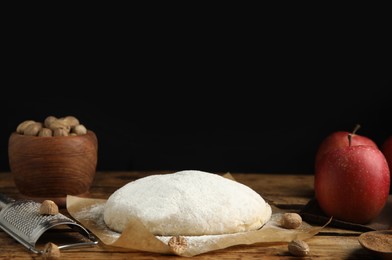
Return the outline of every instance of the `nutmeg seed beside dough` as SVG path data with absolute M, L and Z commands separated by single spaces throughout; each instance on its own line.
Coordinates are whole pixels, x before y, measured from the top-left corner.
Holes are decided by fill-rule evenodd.
M 299 214 L 295 213 L 284 213 L 282 216 L 281 222 L 281 226 L 288 229 L 295 229 L 301 226 L 302 220 L 301 216 Z
M 172 236 L 168 242 L 168 245 L 173 252 L 179 255 L 180 255 L 187 249 L 188 245 L 187 239 L 185 237 L 181 236 Z

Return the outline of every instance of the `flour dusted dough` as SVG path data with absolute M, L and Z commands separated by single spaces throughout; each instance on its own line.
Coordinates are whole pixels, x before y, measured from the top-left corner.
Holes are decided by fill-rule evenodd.
M 271 218 L 271 207 L 261 196 L 249 187 L 216 174 L 193 170 L 185 170 L 170 174 L 153 175 L 130 182 L 113 193 L 106 202 L 104 212 L 104 221 L 108 227 L 118 232 L 122 232 L 132 218 L 137 217 L 154 235 L 175 235 L 192 236 L 222 234 L 241 232 L 259 229 Z

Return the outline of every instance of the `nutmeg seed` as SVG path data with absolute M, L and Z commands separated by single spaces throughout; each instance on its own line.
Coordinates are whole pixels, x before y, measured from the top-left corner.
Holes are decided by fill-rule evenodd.
M 60 258 L 61 255 L 59 247 L 55 244 L 50 242 L 48 242 L 45 246 L 43 250 L 43 255 L 44 259 L 56 259 Z
M 23 133 L 24 135 L 33 136 L 37 136 L 42 127 L 42 123 L 36 122 L 30 124 L 24 129 Z
M 45 200 L 41 203 L 40 210 L 41 211 L 39 211 L 41 215 L 55 215 L 59 213 L 59 210 L 57 205 L 54 201 L 50 200 Z
M 17 126 L 16 131 L 17 133 L 22 134 L 24 133 L 25 128 L 29 125 L 33 123 L 35 123 L 35 121 L 33 120 L 26 120 L 22 122 Z
M 301 226 L 302 220 L 301 216 L 299 214 L 295 213 L 284 213 L 282 216 L 281 222 L 281 226 L 288 229 L 295 229 Z
M 71 127 L 71 128 L 75 126 L 80 124 L 78 119 L 76 117 L 72 116 L 67 116 L 62 120 L 65 120 L 63 121 Z
M 50 124 L 54 121 L 57 120 L 57 117 L 53 116 L 49 116 L 47 117 L 46 117 L 44 121 L 44 125 L 46 128 L 50 128 Z
M 72 129 L 72 132 L 76 133 L 78 135 L 83 135 L 87 133 L 87 130 L 85 126 L 81 124 L 80 124 L 76 126 L 75 125 Z
M 67 132 L 68 133 L 70 132 L 70 128 L 71 128 L 64 119 L 57 119 L 53 121 L 52 121 L 49 126 L 49 128 L 53 130 L 54 132 L 57 129 L 65 129 Z
M 43 127 L 45 128 L 41 128 L 38 134 L 38 136 L 45 137 L 51 137 L 53 135 L 53 131 L 51 129 L 47 128 Z
M 301 240 L 292 240 L 288 245 L 288 249 L 291 254 L 295 256 L 306 256 L 310 254 L 310 249 L 307 243 Z
M 50 116 L 46 117 L 43 123 L 32 120 L 26 120 L 21 123 L 17 126 L 16 131 L 19 134 L 33 136 L 47 137 L 52 136 L 69 136 L 82 135 L 87 134 L 88 131 L 86 127 L 79 122 L 78 118 L 68 115 L 70 116 L 62 117 L 58 118 L 54 116 Z
M 172 236 L 168 242 L 168 245 L 175 254 L 181 255 L 186 249 L 188 245 L 187 239 L 185 237 L 181 236 Z
M 66 129 L 62 128 L 56 128 L 55 130 L 54 128 L 53 135 L 54 136 L 68 136 L 68 131 Z

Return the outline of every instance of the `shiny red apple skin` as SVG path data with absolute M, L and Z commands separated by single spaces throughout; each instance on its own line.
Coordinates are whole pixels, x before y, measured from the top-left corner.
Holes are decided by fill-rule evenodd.
M 381 150 L 383 153 L 387 161 L 390 171 L 391 173 L 392 169 L 392 136 L 390 136 L 383 142 Z M 392 188 L 390 188 L 390 194 L 392 194 Z M 391 182 L 392 180 L 392 172 L 391 174 Z
M 360 224 L 366 224 L 378 216 L 385 205 L 387 201 L 390 187 L 390 171 L 385 157 L 379 149 L 372 146 L 359 145 L 357 146 L 349 146 L 332 150 L 325 154 L 318 164 L 316 168 L 314 185 L 316 198 L 320 207 L 326 215 L 345 221 Z
M 392 136 L 391 136 L 387 138 L 382 145 L 382 151 L 388 163 L 390 170 L 392 169 Z
M 371 139 L 365 136 L 350 133 L 351 132 L 343 131 L 337 131 L 330 134 L 325 138 L 324 138 L 319 147 L 316 154 L 315 163 L 315 167 L 317 167 L 317 165 L 320 160 L 327 152 L 337 148 L 345 147 L 349 146 L 349 142 L 348 135 L 352 134 L 351 141 L 351 146 L 363 145 L 367 145 L 372 146 L 378 148 L 377 144 Z

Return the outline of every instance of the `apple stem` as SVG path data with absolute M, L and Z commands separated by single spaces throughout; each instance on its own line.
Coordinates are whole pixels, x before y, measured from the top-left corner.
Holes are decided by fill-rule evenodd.
M 351 146 L 352 137 L 353 133 L 352 133 L 348 134 L 349 147 L 350 146 Z
M 353 136 L 355 134 L 357 130 L 361 127 L 359 124 L 357 124 L 352 132 Z

